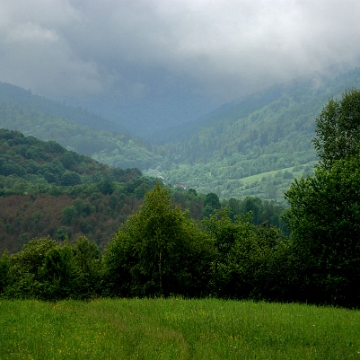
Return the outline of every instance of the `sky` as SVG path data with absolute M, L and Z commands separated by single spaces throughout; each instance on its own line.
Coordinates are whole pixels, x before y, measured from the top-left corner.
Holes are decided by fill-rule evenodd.
M 101 109 L 112 108 L 114 112 L 129 114 L 137 108 L 137 117 L 149 116 L 149 125 L 156 118 L 180 117 L 182 121 L 195 117 L 235 98 L 296 77 L 325 69 L 330 65 L 339 63 L 358 65 L 360 30 L 360 0 L 141 0 L 0 0 L 0 81 L 31 89 L 33 93 L 56 99 L 74 101 Z

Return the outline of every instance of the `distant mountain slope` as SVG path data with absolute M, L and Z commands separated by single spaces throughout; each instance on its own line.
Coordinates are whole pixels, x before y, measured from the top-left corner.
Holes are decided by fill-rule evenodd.
M 350 87 L 357 87 L 359 74 L 359 67 L 345 72 L 335 68 L 333 73 L 329 70 L 327 75 L 316 73 L 309 77 L 305 78 L 299 78 L 283 84 L 278 84 L 261 91 L 241 97 L 223 105 L 209 113 L 195 120 L 149 135 L 146 139 L 149 143 L 160 145 L 176 142 L 183 142 L 191 139 L 197 132 L 201 132 L 204 129 L 225 121 L 238 121 L 261 109 L 285 96 L 293 97 L 296 103 L 306 103 L 307 99 L 302 96 L 314 96 L 320 104 Z
M 154 151 L 161 155 L 170 159 L 175 165 L 160 172 L 169 182 L 185 182 L 189 187 L 193 187 L 202 192 L 216 191 L 220 197 L 244 197 L 250 195 L 258 195 L 264 198 L 282 198 L 282 194 L 292 177 L 302 175 L 301 169 L 308 172 L 316 158 L 312 143 L 314 137 L 315 119 L 327 101 L 332 97 L 337 97 L 348 88 L 360 88 L 360 67 L 337 76 L 321 76 L 317 74 L 310 78 L 297 80 L 281 85 L 274 86 L 266 90 L 223 106 L 208 116 L 201 119 L 195 125 L 183 126 L 181 142 L 169 137 L 172 141 L 159 146 L 154 146 Z M 248 178 L 261 174 L 257 177 L 252 181 Z M 285 181 L 281 181 L 286 170 Z M 165 135 L 160 142 L 165 143 Z
M 0 129 L 0 176 L 4 177 L 13 176 L 12 180 L 16 181 L 21 178 L 31 184 L 50 184 L 60 186 L 70 186 L 95 183 L 105 179 L 113 181 L 126 182 L 141 176 L 141 172 L 136 169 L 128 169 L 112 168 L 106 165 L 100 163 L 86 156 L 67 150 L 55 141 L 49 141 L 45 142 L 31 136 L 24 136 L 21 132 L 4 129 Z
M 10 101 L 24 108 L 35 110 L 44 114 L 59 117 L 63 117 L 80 125 L 84 125 L 97 130 L 105 130 L 118 133 L 124 135 L 128 134 L 125 128 L 114 122 L 89 112 L 81 108 L 62 104 L 58 102 L 50 100 L 38 95 L 33 95 L 30 90 L 26 90 L 17 86 L 0 82 L 0 101 Z
M 246 117 L 253 112 L 278 99 L 282 92 L 283 91 L 282 86 L 275 86 L 262 92 L 251 94 L 235 100 L 229 103 L 224 104 L 210 113 L 192 121 L 151 134 L 144 139 L 151 144 L 163 145 L 170 142 L 176 142 L 189 140 L 194 134 L 204 128 L 214 125 L 218 122 L 227 120 L 231 121 Z
M 141 170 L 162 162 L 161 157 L 155 155 L 148 151 L 144 145 L 140 140 L 132 139 L 128 136 L 114 133 L 103 130 L 99 131 L 66 118 L 48 114 L 15 103 L 11 100 L 5 100 L 4 97 L 0 101 L 0 127 L 12 130 L 17 130 L 22 132 L 26 135 L 31 135 L 43 140 L 52 140 L 56 141 L 66 148 L 91 157 L 109 166 L 125 168 L 132 168 L 136 167 Z M 31 97 L 33 100 L 38 98 Z

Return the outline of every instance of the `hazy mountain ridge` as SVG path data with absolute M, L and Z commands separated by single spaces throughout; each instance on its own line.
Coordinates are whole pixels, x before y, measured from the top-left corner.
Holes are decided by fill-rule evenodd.
M 314 73 L 311 77 L 298 78 L 286 83 L 278 84 L 261 91 L 234 100 L 221 106 L 213 111 L 193 121 L 182 124 L 182 125 L 167 129 L 154 135 L 152 144 L 155 145 L 157 141 L 161 144 L 189 141 L 193 138 L 213 128 L 217 131 L 223 128 L 223 123 L 231 124 L 235 122 L 240 122 L 252 114 L 254 114 L 270 105 L 267 109 L 271 112 L 279 111 L 284 105 L 288 107 L 290 102 L 302 104 L 305 102 L 303 97 L 306 95 L 317 98 L 319 103 L 324 104 L 330 97 L 335 96 L 344 91 L 349 87 L 355 87 L 360 84 L 359 75 L 359 67 L 338 75 Z M 257 125 L 257 119 L 253 117 L 254 125 Z M 339 73 L 340 69 L 334 69 L 335 74 Z M 156 136 L 161 137 L 161 139 L 155 139 Z
M 124 128 L 133 136 L 145 139 L 152 137 L 153 133 L 160 132 L 173 126 L 179 126 L 188 121 L 194 120 L 200 116 L 207 113 L 214 108 L 209 101 L 205 101 L 202 97 L 180 91 L 171 91 L 160 94 L 155 94 L 147 99 L 133 99 L 123 94 L 106 94 L 103 96 L 98 96 L 90 97 L 81 101 L 69 98 L 67 101 L 72 104 L 78 104 L 82 107 L 100 114 L 105 118 L 119 124 Z M 161 77 L 163 76 L 160 72 L 157 76 Z M 180 102 L 178 96 L 182 99 Z
M 174 127 L 171 127 L 156 133 L 152 134 L 145 138 L 149 144 L 157 145 L 163 145 L 175 141 L 185 141 L 192 137 L 194 133 L 217 123 L 221 118 L 221 122 L 227 120 L 232 121 L 247 116 L 253 112 L 277 99 L 281 90 L 280 86 L 274 86 L 269 89 L 242 97 L 225 104 L 215 109 L 208 114 L 204 115 L 199 118 Z
M 53 139 L 70 149 L 89 156 L 110 166 L 126 168 L 137 167 L 149 176 L 162 176 L 170 184 L 182 182 L 202 193 L 215 192 L 222 198 L 236 197 L 241 198 L 251 195 L 259 196 L 264 199 L 274 199 L 282 201 L 282 194 L 288 187 L 294 176 L 301 176 L 312 170 L 316 157 L 312 143 L 314 137 L 315 119 L 330 97 L 338 97 L 344 91 L 352 87 L 360 87 L 360 67 L 340 74 L 337 69 L 325 75 L 315 74 L 311 77 L 298 79 L 284 84 L 275 85 L 270 88 L 225 104 L 197 121 L 187 123 L 175 128 L 173 133 L 169 128 L 157 134 L 158 139 L 148 137 L 148 141 L 154 140 L 147 148 L 142 141 L 127 136 L 104 131 L 95 131 L 88 127 L 78 125 L 73 121 L 33 110 L 16 104 L 11 99 L 11 94 L 7 94 L 7 100 L 0 96 L 0 126 L 11 129 L 23 131 L 25 135 L 32 135 L 44 140 Z M 39 99 L 36 97 L 27 97 L 27 91 L 14 87 L 28 99 Z
M 124 135 L 128 135 L 126 129 L 120 125 L 88 111 L 82 108 L 68 105 L 51 100 L 44 97 L 32 94 L 31 90 L 26 90 L 17 86 L 0 82 L 0 101 L 10 101 L 20 106 L 30 110 L 35 110 L 44 114 L 59 117 L 63 117 L 76 123 L 82 125 L 98 130 L 105 130 L 118 133 Z
M 66 148 L 91 157 L 112 167 L 131 168 L 136 167 L 140 169 L 148 168 L 153 164 L 162 162 L 162 158 L 148 151 L 142 141 L 137 139 L 133 139 L 128 136 L 110 132 L 105 130 L 96 130 L 90 127 L 79 124 L 64 117 L 60 117 L 40 112 L 17 104 L 9 98 L 6 100 L 0 100 L 0 127 L 12 130 L 17 130 L 22 132 L 26 135 L 31 135 L 43 140 L 52 140 L 56 141 Z
M 350 79 L 353 75 L 352 68 L 345 67 L 342 65 L 334 65 L 326 69 L 321 73 L 315 73 L 308 77 L 300 77 L 288 82 L 276 84 L 266 89 L 237 98 L 228 103 L 224 104 L 210 112 L 194 120 L 192 120 L 178 126 L 171 127 L 156 133 L 149 135 L 146 139 L 149 143 L 161 145 L 175 141 L 177 142 L 189 140 L 195 133 L 220 121 L 235 121 L 243 118 L 273 102 L 275 102 L 285 94 L 293 93 L 300 87 L 305 87 L 312 91 L 321 87 L 338 77 L 345 78 L 347 75 Z
M 214 112 L 206 119 L 201 119 L 202 126 L 184 141 L 168 143 L 154 148 L 159 154 L 170 159 L 175 165 L 162 170 L 160 174 L 171 182 L 184 182 L 202 192 L 215 191 L 222 197 L 244 197 L 250 195 L 258 195 L 264 198 L 274 198 L 281 200 L 283 191 L 286 190 L 293 176 L 300 176 L 311 170 L 313 164 L 317 159 L 312 143 L 315 133 L 315 120 L 322 108 L 331 97 L 337 97 L 346 90 L 353 87 L 360 87 L 360 68 L 355 69 L 336 76 L 315 74 L 311 77 L 275 86 L 246 99 L 232 102 Z M 290 180 L 279 182 L 282 177 L 281 171 L 287 171 L 286 176 Z M 261 174 L 254 181 L 248 178 Z M 245 102 L 249 103 L 247 107 L 241 107 Z M 256 99 L 260 99 L 258 108 L 256 104 Z

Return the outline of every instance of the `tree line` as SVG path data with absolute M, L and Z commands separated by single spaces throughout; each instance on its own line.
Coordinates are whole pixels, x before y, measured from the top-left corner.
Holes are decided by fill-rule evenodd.
M 226 210 L 217 210 L 201 222 L 191 219 L 188 211 L 182 211 L 179 206 L 172 203 L 169 190 L 158 183 L 146 196 L 144 204 L 120 227 L 104 250 L 100 252 L 97 244 L 82 236 L 72 243 L 68 241 L 57 242 L 49 237 L 32 239 L 20 252 L 10 255 L 6 253 L 0 259 L 0 295 L 7 298 L 34 298 L 46 300 L 55 300 L 67 298 L 87 299 L 100 296 L 141 297 L 150 297 L 179 295 L 187 297 L 215 296 L 237 298 L 274 298 L 278 294 L 275 274 L 283 273 L 279 267 L 280 259 L 285 257 L 288 247 L 279 230 L 271 226 L 259 226 L 252 223 L 249 215 L 239 216 L 232 220 Z M 253 271 L 253 266 L 257 266 L 257 272 Z

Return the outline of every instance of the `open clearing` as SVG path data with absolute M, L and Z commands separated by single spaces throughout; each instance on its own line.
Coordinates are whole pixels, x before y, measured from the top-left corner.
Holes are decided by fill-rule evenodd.
M 213 300 L 187 300 L 172 298 L 170 299 L 105 299 L 88 302 L 72 301 L 62 301 L 54 303 L 29 300 L 0 300 L 0 359 L 97 359 L 288 359 L 360 359 L 360 311 L 293 304 L 272 304 L 261 302 Z

